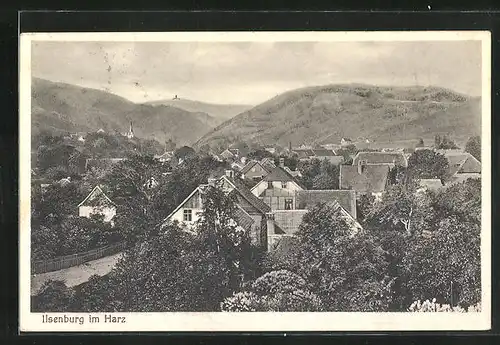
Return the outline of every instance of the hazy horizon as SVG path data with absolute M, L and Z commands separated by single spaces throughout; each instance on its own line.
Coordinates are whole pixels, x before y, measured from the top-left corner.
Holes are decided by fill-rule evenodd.
M 176 95 L 181 99 L 217 104 L 238 105 L 257 105 L 282 93 L 304 87 L 338 84 L 360 84 L 397 87 L 428 86 L 440 87 L 471 96 L 481 96 L 481 41 L 351 42 L 73 42 L 37 41 L 32 43 L 32 76 L 38 78 L 106 91 L 137 103 L 171 99 Z

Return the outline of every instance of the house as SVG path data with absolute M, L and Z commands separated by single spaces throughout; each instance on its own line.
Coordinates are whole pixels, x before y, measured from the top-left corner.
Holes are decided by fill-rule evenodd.
M 262 166 L 266 169 L 270 171 L 276 167 L 275 163 L 274 158 L 268 157 L 264 158 L 260 161 L 260 162 Z
M 264 150 L 272 154 L 275 154 L 276 152 L 276 148 L 274 147 L 268 147 L 264 148 Z
M 481 163 L 473 156 L 469 153 L 465 152 L 448 150 L 444 155 L 448 161 L 449 169 L 448 174 L 449 178 L 446 184 L 450 185 L 462 182 L 470 178 L 476 179 L 481 177 Z
M 333 155 L 335 156 L 318 156 L 312 157 L 321 161 L 326 160 L 330 163 L 337 166 L 343 163 L 344 161 L 344 156 L 338 155 L 339 156 Z
M 99 186 L 96 186 L 80 204 L 78 204 L 79 216 L 84 217 L 90 218 L 94 214 L 99 214 L 104 216 L 104 222 L 110 222 L 113 226 L 113 219 L 116 214 L 116 204 L 108 198 L 108 197 L 102 190 Z
M 336 154 L 334 150 L 325 149 L 323 148 L 317 148 L 312 150 L 314 156 L 317 157 L 323 157 L 336 156 Z
M 96 131 L 98 133 L 105 133 L 105 130 L 101 128 Z
M 379 198 L 385 190 L 388 183 L 388 178 L 390 167 L 388 164 L 366 164 L 362 161 L 358 161 L 358 165 L 340 165 L 339 181 L 339 185 L 341 189 L 355 190 L 359 194 L 365 194 L 369 193 Z
M 273 211 L 267 215 L 267 221 L 268 251 L 272 252 L 276 249 L 282 251 L 284 242 L 292 244 L 293 240 L 300 228 L 303 218 L 309 211 L 307 208 L 302 210 L 277 210 Z M 331 208 L 335 211 L 339 211 L 340 216 L 346 221 L 350 228 L 352 235 L 354 235 L 363 229 L 362 227 L 356 219 L 346 210 L 342 206 L 338 201 L 333 200 L 327 203 L 323 203 L 323 205 Z
M 241 171 L 243 169 L 244 165 L 240 163 L 234 162 L 232 163 L 231 164 L 231 168 L 236 171 Z
M 347 146 L 353 144 L 352 140 L 348 138 L 341 138 L 341 146 Z
M 386 164 L 393 168 L 396 166 L 408 167 L 408 161 L 406 157 L 403 152 L 358 152 L 353 159 L 353 166 L 357 166 L 361 161 L 368 165 L 375 164 Z
M 305 161 L 310 160 L 314 155 L 314 151 L 313 153 L 312 149 L 296 149 L 291 152 L 296 155 L 300 162 L 301 161 Z
M 255 160 L 251 160 L 243 167 L 241 171 L 241 178 L 254 181 L 258 181 L 265 177 L 275 167 L 273 163 L 272 167 L 268 164 L 264 164 L 259 161 Z
M 298 190 L 304 190 L 305 188 L 280 166 L 276 167 L 251 189 L 251 192 L 256 196 L 262 199 L 266 204 L 270 206 L 272 210 L 289 210 L 296 209 L 295 202 L 295 192 Z
M 301 190 L 296 192 L 296 203 L 297 209 L 311 209 L 319 204 L 328 203 L 336 201 L 355 219 L 357 218 L 356 201 L 356 192 L 353 190 Z
M 238 157 L 232 152 L 235 150 L 227 149 L 220 153 L 219 157 L 224 160 L 234 160 Z
M 295 178 L 298 177 L 302 177 L 302 175 L 300 171 L 298 170 L 291 170 L 289 167 L 285 166 L 282 168 L 290 175 Z
M 239 227 L 249 232 L 253 243 L 264 248 L 267 246 L 267 239 L 265 215 L 271 211 L 270 207 L 261 200 L 251 193 L 249 189 L 240 181 L 234 178 L 234 173 L 230 170 L 226 170 L 225 174 L 217 179 L 209 179 L 208 184 L 200 185 L 163 220 L 161 227 L 163 227 L 170 222 L 177 221 L 185 230 L 193 231 L 198 220 L 202 217 L 203 207 L 203 196 L 208 186 L 218 186 L 227 193 L 233 193 L 235 196 L 237 209 L 233 219 Z

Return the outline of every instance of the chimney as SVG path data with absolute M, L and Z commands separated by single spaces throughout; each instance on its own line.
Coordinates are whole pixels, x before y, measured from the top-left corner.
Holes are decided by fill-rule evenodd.
M 279 166 L 282 168 L 284 168 L 285 164 L 284 163 L 284 159 L 285 158 L 281 157 L 279 159 Z
M 225 175 L 230 178 L 233 178 L 234 176 L 234 171 L 232 170 L 227 169 L 229 170 L 225 170 Z
M 365 169 L 366 161 L 362 160 L 359 160 L 358 163 L 358 174 L 362 174 L 363 173 Z

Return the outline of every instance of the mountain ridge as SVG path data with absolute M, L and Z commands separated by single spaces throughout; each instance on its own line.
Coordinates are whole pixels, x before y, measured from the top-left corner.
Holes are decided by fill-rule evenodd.
M 360 84 L 329 84 L 331 85 L 314 86 L 286 91 L 217 126 L 197 141 L 195 146 L 205 145 L 218 146 L 240 141 L 250 142 L 261 145 L 281 144 L 282 146 L 308 144 L 338 143 L 342 137 L 359 138 L 374 140 L 401 140 L 433 137 L 436 133 L 446 133 L 460 138 L 480 133 L 480 98 L 466 95 L 444 88 L 433 86 L 426 87 L 420 86 L 395 87 Z
M 66 83 L 61 83 L 34 77 L 32 81 L 32 127 L 34 134 L 41 130 L 46 130 L 57 133 L 70 132 L 83 132 L 94 131 L 102 128 L 107 131 L 118 131 L 123 133 L 128 130 L 130 121 L 132 121 L 136 135 L 140 137 L 154 138 L 160 141 L 175 138 L 179 145 L 191 144 L 206 132 L 217 124 L 217 120 L 208 114 L 199 112 L 190 112 L 171 106 L 161 105 L 155 106 L 133 102 L 122 97 L 103 90 L 88 88 Z

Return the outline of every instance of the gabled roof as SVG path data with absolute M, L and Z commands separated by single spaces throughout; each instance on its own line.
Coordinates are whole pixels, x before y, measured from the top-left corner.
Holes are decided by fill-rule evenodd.
M 314 155 L 317 156 L 323 156 L 325 157 L 330 156 L 334 156 L 336 155 L 334 151 L 322 148 L 323 149 L 314 149 L 312 150 Z
M 265 157 L 267 158 L 264 158 L 260 161 L 261 165 L 264 169 L 269 172 L 276 167 L 275 162 L 274 164 L 274 159 L 269 157 Z
M 332 164 L 337 165 L 339 165 L 344 162 L 344 157 L 342 156 L 316 156 L 313 158 L 318 159 L 321 161 L 326 159 L 328 161 Z
M 244 183 L 239 181 L 240 180 L 230 178 L 224 175 L 221 178 L 226 180 L 229 184 L 233 186 L 238 193 L 248 202 L 254 207 L 262 213 L 267 213 L 271 211 L 270 207 L 257 197 L 248 189 Z
M 353 159 L 353 165 L 357 165 L 359 162 L 364 161 L 368 164 L 394 164 L 406 167 L 409 165 L 405 156 L 402 152 L 358 152 L 356 156 Z
M 310 158 L 308 157 L 314 156 L 314 152 L 312 150 L 308 149 L 300 149 L 296 150 L 293 150 L 291 151 L 297 155 L 299 159 L 306 158 Z
M 340 165 L 340 188 L 345 189 L 351 189 L 360 192 L 381 192 L 385 190 L 387 182 L 389 170 L 389 166 L 385 164 L 376 165 L 376 164 L 363 166 L 362 174 L 358 172 L 358 166 L 344 165 Z
M 168 216 L 163 219 L 162 224 L 162 225 L 185 204 L 196 192 L 201 192 L 202 188 L 207 185 L 201 185 L 196 188 L 179 204 Z
M 351 216 L 355 218 L 357 217 L 356 208 L 356 194 L 354 190 L 303 190 L 296 192 L 296 202 L 297 208 L 304 209 L 310 209 L 314 208 L 318 204 L 325 203 L 329 203 L 333 201 L 337 201 Z
M 228 149 L 224 150 L 222 153 L 221 152 L 219 156 L 226 158 L 231 158 L 236 156 Z
M 263 180 L 268 182 L 277 181 L 286 182 L 291 181 L 296 182 L 292 176 L 285 171 L 285 170 L 278 166 L 271 170 L 268 175 L 265 176 Z
M 444 156 L 448 159 L 449 169 L 450 174 L 453 175 L 457 173 L 459 174 L 466 173 L 481 173 L 481 163 L 474 157 L 469 153 L 465 152 L 449 151 L 448 152 L 444 152 Z
M 258 165 L 267 172 L 268 172 L 272 169 L 268 169 L 270 168 L 265 166 L 260 162 L 255 160 L 251 160 L 242 168 L 241 173 L 244 174 L 250 171 L 251 167 L 252 168 L 256 165 Z
M 99 186 L 96 186 L 87 196 L 77 207 L 79 207 L 92 200 L 94 200 L 98 197 L 104 198 L 105 201 L 115 206 L 117 205 L 112 201 L 109 198 L 102 190 Z
M 255 221 L 254 220 L 250 215 L 239 206 L 237 205 L 234 211 L 233 216 L 234 221 L 240 226 L 247 231 L 250 230 Z
M 290 234 L 288 235 L 294 234 L 297 232 L 302 221 L 303 216 L 309 211 L 307 210 L 279 210 L 271 212 L 274 216 L 275 230 L 276 234 Z

